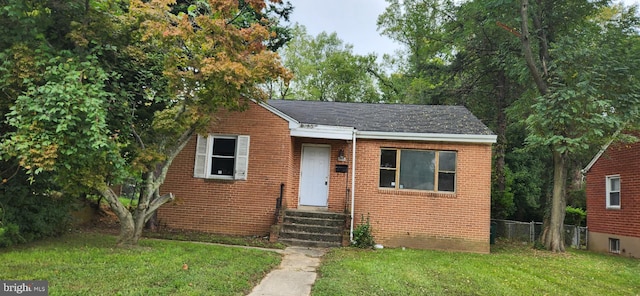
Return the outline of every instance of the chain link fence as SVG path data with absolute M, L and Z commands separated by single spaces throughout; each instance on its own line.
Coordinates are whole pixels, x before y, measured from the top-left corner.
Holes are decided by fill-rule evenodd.
M 495 232 L 494 234 L 496 238 L 503 238 L 511 240 L 533 243 L 540 238 L 543 228 L 541 222 L 524 222 L 508 220 L 490 219 Z M 585 227 L 570 225 L 564 225 L 565 232 L 564 236 L 565 240 L 565 245 L 580 249 L 586 249 L 587 245 L 588 229 Z

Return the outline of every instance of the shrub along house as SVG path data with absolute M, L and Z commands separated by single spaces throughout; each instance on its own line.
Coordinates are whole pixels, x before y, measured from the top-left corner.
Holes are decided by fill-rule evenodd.
M 631 257 L 640 257 L 640 160 L 640 142 L 630 144 L 620 143 L 607 145 L 598 153 L 583 171 L 586 175 L 587 223 L 589 232 L 588 237 L 588 249 L 599 252 L 609 252 Z
M 341 245 L 343 234 L 347 241 L 363 218 L 369 217 L 376 242 L 389 247 L 407 247 L 454 250 L 489 253 L 491 148 L 497 137 L 464 107 L 415 105 L 349 103 L 311 101 L 271 100 L 263 103 L 252 102 L 245 112 L 221 112 L 206 134 L 193 138 L 174 161 L 161 191 L 174 193 L 178 200 L 161 208 L 158 213 L 159 223 L 170 228 L 234 235 L 271 235 L 289 243 L 310 243 L 321 246 Z M 279 211 L 280 205 L 287 211 Z

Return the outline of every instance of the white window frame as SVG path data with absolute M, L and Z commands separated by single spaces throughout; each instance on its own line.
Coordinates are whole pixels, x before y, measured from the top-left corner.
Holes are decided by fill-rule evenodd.
M 616 238 L 609 238 L 609 252 L 619 254 L 621 249 L 620 246 L 620 240 Z
M 197 135 L 196 151 L 195 155 L 194 172 L 194 177 L 197 178 L 211 179 L 230 180 L 246 180 L 247 176 L 249 151 L 249 143 L 250 137 L 246 135 L 229 135 L 210 134 L 206 136 Z M 232 175 L 223 175 L 211 174 L 211 169 L 213 154 L 213 147 L 215 139 L 236 139 L 236 150 L 234 154 L 234 169 Z
M 622 202 L 621 193 L 621 180 L 620 175 L 609 175 L 611 176 L 606 176 L 606 208 L 609 209 L 620 209 L 621 207 L 621 200 Z M 613 205 L 612 206 L 610 196 L 611 198 L 611 193 L 615 193 L 617 192 L 618 194 L 618 203 L 617 205 Z M 617 179 L 619 184 L 619 186 L 618 191 L 612 191 L 611 186 L 611 180 L 616 179 Z

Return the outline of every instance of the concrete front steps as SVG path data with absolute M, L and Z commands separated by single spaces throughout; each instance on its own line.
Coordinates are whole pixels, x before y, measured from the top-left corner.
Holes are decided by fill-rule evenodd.
M 284 214 L 283 223 L 279 235 L 279 241 L 288 245 L 312 247 L 338 247 L 342 246 L 344 228 L 346 216 L 344 214 L 319 211 L 307 211 L 292 209 L 287 209 Z

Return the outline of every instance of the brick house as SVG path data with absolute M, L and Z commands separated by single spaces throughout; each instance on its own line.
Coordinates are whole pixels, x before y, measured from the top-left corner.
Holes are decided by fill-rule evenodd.
M 630 144 L 620 143 L 606 145 L 593 159 L 583 171 L 586 175 L 587 223 L 589 232 L 588 239 L 588 249 L 599 252 L 608 252 L 636 258 L 640 257 L 640 157 L 640 142 Z
M 264 103 L 251 103 L 245 112 L 220 112 L 218 121 L 209 126 L 209 134 L 194 137 L 173 162 L 161 191 L 174 193 L 179 200 L 160 208 L 158 215 L 160 223 L 170 228 L 234 235 L 279 235 L 282 239 L 284 231 L 273 224 L 289 224 L 286 216 L 297 212 L 336 213 L 346 216 L 344 236 L 348 239 L 363 217 L 369 216 L 376 242 L 388 247 L 408 247 L 489 253 L 491 155 L 496 136 L 464 107 L 276 100 L 270 100 Z M 287 210 L 284 219 L 277 209 L 279 203 Z

